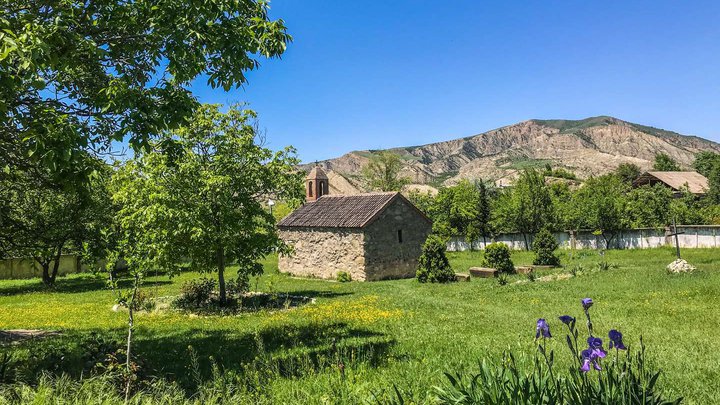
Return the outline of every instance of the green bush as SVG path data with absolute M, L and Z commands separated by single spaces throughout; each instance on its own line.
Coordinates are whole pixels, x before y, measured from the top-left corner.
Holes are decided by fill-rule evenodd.
M 195 309 L 205 307 L 210 303 L 212 295 L 216 288 L 217 284 L 214 279 L 202 278 L 198 280 L 191 280 L 184 283 L 181 287 L 181 293 L 173 302 L 174 307 L 182 309 Z
M 248 292 L 250 288 L 250 281 L 248 273 L 240 273 L 236 279 L 232 279 L 226 282 L 226 292 L 229 297 L 240 297 L 244 294 Z
M 510 257 L 510 251 L 507 245 L 498 242 L 494 242 L 487 246 L 484 252 L 484 259 L 487 266 L 496 269 L 501 273 L 514 273 L 515 269 Z
M 554 236 L 548 229 L 544 228 L 536 234 L 533 242 L 532 249 L 535 253 L 535 257 L 533 263 L 535 265 L 546 265 L 557 266 L 561 263 L 559 259 L 555 254 L 555 252 L 559 246 Z
M 455 275 L 446 256 L 446 243 L 442 238 L 436 235 L 430 235 L 425 242 L 422 248 L 422 254 L 419 260 L 419 266 L 416 275 L 417 280 L 422 283 L 429 282 L 436 282 L 443 283 L 456 281 Z
M 337 281 L 340 282 L 348 282 L 352 281 L 351 277 L 349 273 L 344 271 L 341 271 L 337 273 Z

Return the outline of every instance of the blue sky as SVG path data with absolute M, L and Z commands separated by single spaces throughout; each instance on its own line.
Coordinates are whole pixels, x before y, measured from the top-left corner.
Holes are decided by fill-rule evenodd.
M 362 1 L 276 0 L 271 3 L 271 17 L 284 19 L 294 40 L 281 60 L 263 61 L 260 69 L 250 73 L 247 86 L 228 92 L 210 89 L 200 80 L 192 86 L 201 101 L 216 103 L 247 102 L 257 111 L 271 148 L 294 145 L 305 162 L 335 157 L 352 150 L 416 145 L 467 136 L 532 118 L 559 118 L 574 119 L 604 115 L 720 141 L 720 2 L 662 1 L 526 1 Z

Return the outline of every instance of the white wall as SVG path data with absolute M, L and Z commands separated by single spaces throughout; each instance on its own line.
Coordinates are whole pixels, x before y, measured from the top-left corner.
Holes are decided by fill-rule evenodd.
M 660 229 L 642 228 L 644 229 L 631 229 L 622 231 L 616 235 L 610 243 L 611 248 L 627 249 L 650 248 L 675 245 L 670 228 Z M 681 248 L 703 248 L 720 247 L 720 226 L 688 225 L 677 225 L 678 232 L 683 232 L 677 237 Z M 594 234 L 590 231 L 577 231 L 575 235 L 575 248 L 579 249 L 586 248 L 592 249 L 605 248 L 605 242 L 602 236 Z M 493 240 L 506 244 L 512 249 L 520 250 L 525 248 L 525 243 L 522 234 L 516 233 L 500 234 Z M 452 237 L 448 244 L 448 251 L 461 251 L 468 250 L 470 246 L 462 237 Z M 572 232 L 567 232 L 556 232 L 554 235 L 561 248 L 572 248 Z M 489 239 L 485 241 L 481 239 L 473 243 L 473 248 L 477 250 L 484 249 L 485 245 L 494 241 Z M 528 243 L 532 244 L 532 236 L 528 236 Z

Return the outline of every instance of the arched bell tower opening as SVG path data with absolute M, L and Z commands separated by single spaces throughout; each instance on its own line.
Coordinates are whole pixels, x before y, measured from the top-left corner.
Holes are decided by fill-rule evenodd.
M 310 172 L 306 178 L 306 202 L 313 202 L 324 195 L 329 194 L 329 184 L 327 176 L 320 166 L 315 166 Z

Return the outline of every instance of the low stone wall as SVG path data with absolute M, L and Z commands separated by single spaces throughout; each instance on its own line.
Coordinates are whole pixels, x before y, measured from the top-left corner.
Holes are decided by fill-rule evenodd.
M 280 238 L 293 248 L 292 255 L 280 255 L 278 265 L 279 271 L 289 273 L 297 276 L 330 279 L 337 279 L 337 273 L 341 271 L 348 272 L 353 280 L 365 280 L 365 260 L 363 244 L 363 234 L 361 230 L 345 230 L 314 228 L 292 228 L 279 230 Z
M 619 232 L 610 243 L 610 248 L 619 249 L 632 249 L 653 248 L 665 246 L 674 246 L 675 242 L 670 228 L 661 229 L 647 228 L 640 229 L 630 229 Z M 678 241 L 681 248 L 713 248 L 720 247 L 720 226 L 710 225 L 678 225 L 677 230 L 682 233 L 678 236 Z M 580 231 L 576 232 L 569 231 L 553 233 L 561 248 L 594 249 L 605 248 L 605 239 L 599 235 L 595 235 L 590 231 Z M 515 233 L 497 235 L 493 240 L 506 244 L 512 249 L 520 250 L 525 249 L 525 242 L 522 234 Z M 448 244 L 448 251 L 462 251 L 470 249 L 470 245 L 461 237 L 452 237 Z M 481 239 L 473 243 L 473 249 L 480 250 L 493 241 L 489 239 L 484 241 Z M 528 243 L 532 244 L 532 236 L 528 236 Z
M 42 277 L 42 268 L 34 259 L 26 259 L 14 258 L 12 259 L 0 260 L 0 279 L 25 279 L 38 277 Z M 82 270 L 79 259 L 76 255 L 62 255 L 60 259 L 60 264 L 58 270 L 58 276 L 81 272 Z M 53 265 L 54 261 L 51 265 L 51 272 Z

